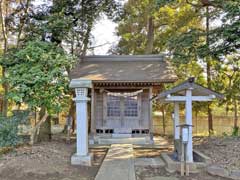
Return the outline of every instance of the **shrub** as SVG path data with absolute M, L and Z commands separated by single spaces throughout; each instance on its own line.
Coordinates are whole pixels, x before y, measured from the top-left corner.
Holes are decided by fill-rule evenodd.
M 238 136 L 239 134 L 239 127 L 233 127 L 232 134 L 232 136 Z
M 21 124 L 26 123 L 26 120 L 28 116 L 28 112 L 16 112 L 18 113 L 14 113 L 14 115 L 10 117 L 0 117 L 0 147 L 7 147 L 14 146 L 21 142 L 21 139 L 18 134 L 19 128 L 17 127 Z

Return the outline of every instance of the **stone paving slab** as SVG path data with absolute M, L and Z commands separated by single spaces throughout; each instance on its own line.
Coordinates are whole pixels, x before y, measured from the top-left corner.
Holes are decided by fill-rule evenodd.
M 95 180 L 135 180 L 135 171 L 134 164 L 133 145 L 131 144 L 112 144 L 110 148 L 98 172 L 95 178 Z
M 173 177 L 168 177 L 160 176 L 157 176 L 153 177 L 145 178 L 145 180 L 179 180 L 179 178 Z
M 165 164 L 163 160 L 159 157 L 155 157 L 157 158 L 136 158 L 134 161 L 135 166 L 146 166 L 159 167 L 163 167 Z

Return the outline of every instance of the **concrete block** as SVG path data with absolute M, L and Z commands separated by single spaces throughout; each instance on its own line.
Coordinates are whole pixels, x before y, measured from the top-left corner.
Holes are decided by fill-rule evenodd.
M 229 176 L 229 172 L 225 169 L 217 166 L 209 166 L 208 168 L 207 166 L 207 171 L 209 174 L 223 177 L 228 177 Z
M 138 137 L 132 138 L 102 138 L 104 137 L 98 139 L 98 144 L 146 144 L 146 139 L 143 137 L 136 138 Z
M 89 154 L 85 156 L 81 156 L 76 154 L 72 155 L 71 159 L 71 163 L 72 165 L 76 165 L 91 166 L 92 164 L 93 154 L 89 153 Z
M 119 134 L 116 133 L 112 134 L 112 137 L 115 138 L 131 138 L 132 136 L 132 134 Z
M 163 167 L 165 164 L 161 158 L 159 157 L 155 157 L 157 158 L 136 158 L 134 161 L 135 166 L 146 166 L 159 167 Z
M 95 144 L 95 142 L 93 138 L 91 139 L 89 139 L 89 144 L 91 145 Z
M 164 161 L 166 164 L 165 168 L 168 172 L 172 173 L 177 171 L 180 172 L 181 168 L 181 163 L 178 161 L 174 161 L 170 156 L 168 153 L 162 153 L 161 156 Z M 198 173 L 199 171 L 198 167 L 198 163 L 189 163 L 189 169 L 190 173 Z
M 240 180 L 240 170 L 232 170 L 229 176 L 231 178 L 229 179 Z
M 154 177 L 149 177 L 144 179 L 147 180 L 179 180 L 179 178 L 173 177 L 168 177 L 160 176 L 156 176 Z
M 207 156 L 199 151 L 194 149 L 193 152 L 196 156 L 197 155 L 198 158 L 199 156 L 199 160 L 205 162 L 206 164 L 210 164 L 211 162 L 211 158 Z

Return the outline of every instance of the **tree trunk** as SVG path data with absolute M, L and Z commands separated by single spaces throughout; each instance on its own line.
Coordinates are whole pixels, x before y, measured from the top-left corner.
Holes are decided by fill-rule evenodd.
M 39 133 L 37 138 L 37 142 L 46 141 L 50 141 L 52 139 L 51 130 L 51 116 L 47 116 L 46 120 L 40 125 L 39 129 Z
M 226 115 L 227 116 L 228 116 L 229 108 L 227 103 L 226 105 L 226 109 L 225 107 Z
M 40 140 L 38 140 L 39 135 L 39 131 L 41 126 L 48 118 L 48 113 L 47 113 L 45 108 L 43 107 L 42 107 L 39 113 L 39 120 L 36 124 L 32 129 L 30 137 L 30 144 L 32 145 Z
M 234 129 L 237 129 L 238 127 L 238 106 L 237 101 L 238 100 L 234 99 Z
M 93 26 L 93 22 L 90 22 L 88 25 L 87 30 L 84 37 L 83 43 L 83 47 L 82 51 L 80 55 L 82 56 L 80 57 L 84 57 L 86 55 L 89 43 L 90 36 Z
M 73 133 L 75 130 L 76 121 L 75 114 L 75 105 L 73 101 L 72 100 L 70 106 L 69 110 L 69 114 L 72 118 L 72 129 L 71 127 Z
M 17 48 L 19 48 L 21 37 L 24 25 L 25 25 L 27 19 L 28 9 L 29 11 L 30 0 L 27 0 L 26 3 L 25 9 L 24 10 L 24 14 L 20 19 L 19 31 L 17 37 Z
M 145 52 L 145 54 L 152 54 L 153 52 L 154 35 L 154 20 L 152 16 L 150 18 L 149 16 L 148 23 L 148 29 L 147 38 L 147 42 Z
M 2 31 L 3 40 L 4 44 L 3 55 L 6 54 L 8 47 L 8 35 L 5 23 L 5 20 L 3 12 L 3 5 L 4 1 L 1 0 L 0 3 L 0 19 Z M 4 96 L 3 95 L 2 106 L 2 114 L 3 116 L 7 116 L 8 108 L 8 101 L 7 97 L 8 91 L 8 86 L 7 82 L 3 82 Z M 2 78 L 5 79 L 6 72 L 6 68 L 4 67 L 2 67 Z M 9 13 L 8 12 L 8 4 L 6 0 L 5 4 L 5 8 L 6 10 L 5 14 Z
M 212 114 L 211 103 L 208 103 L 208 128 L 209 134 L 210 136 L 213 132 L 213 119 Z M 206 58 L 207 66 L 207 85 L 210 90 L 211 88 L 211 61 L 209 56 L 208 54 Z M 206 44 L 209 49 L 210 42 L 209 41 L 209 19 L 210 21 L 209 12 L 209 8 L 207 5 L 206 10 Z

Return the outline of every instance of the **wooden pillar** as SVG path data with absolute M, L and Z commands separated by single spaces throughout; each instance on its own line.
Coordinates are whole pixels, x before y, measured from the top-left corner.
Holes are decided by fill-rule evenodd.
M 149 120 L 150 124 L 149 122 L 150 128 L 150 132 L 152 135 L 153 131 L 153 126 L 152 111 L 152 99 L 151 101 L 152 97 L 152 87 L 150 87 L 149 90 L 149 101 L 150 99 L 149 104 Z
M 96 129 L 95 114 L 95 94 L 94 85 L 91 90 L 91 96 L 92 94 L 91 99 L 91 133 L 94 134 L 96 133 Z
M 174 102 L 174 138 L 175 140 L 179 140 L 180 138 L 180 127 L 176 127 L 179 125 L 179 104 L 178 102 Z
M 152 100 L 151 100 L 153 95 L 152 94 L 153 87 L 150 87 L 149 90 L 149 118 L 150 132 L 150 143 L 154 144 L 152 143 L 154 143 L 153 136 L 153 132 L 154 134 L 153 130 L 154 132 L 153 126 L 152 111 Z
M 190 89 L 189 88 L 186 92 L 186 96 L 185 113 L 185 123 L 189 125 L 190 125 L 189 128 L 189 135 L 187 147 L 187 162 L 193 162 L 193 152 L 192 135 L 192 90 Z

